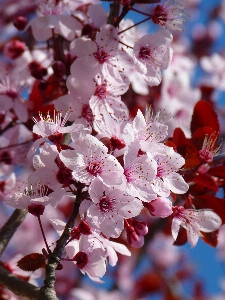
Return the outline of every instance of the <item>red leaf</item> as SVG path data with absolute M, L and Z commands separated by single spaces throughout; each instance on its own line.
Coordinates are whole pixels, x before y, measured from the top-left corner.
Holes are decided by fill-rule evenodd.
M 194 110 L 192 117 L 191 126 L 191 133 L 193 134 L 197 129 L 202 127 L 207 126 L 211 127 L 214 131 L 219 132 L 219 124 L 218 117 L 212 106 L 207 102 L 203 100 L 201 100 L 195 105 Z
M 45 257 L 43 254 L 37 253 L 33 253 L 29 254 L 20 259 L 17 263 L 17 266 L 24 271 L 34 271 L 40 268 L 45 266 Z
M 187 144 L 188 142 L 186 137 L 184 133 L 181 128 L 176 128 L 173 133 L 173 142 L 176 146 L 177 152 L 184 157 L 185 157 Z
M 201 232 L 203 241 L 205 241 L 205 242 L 213 247 L 216 247 L 218 243 L 218 236 L 219 230 L 216 230 L 216 231 L 205 233 L 207 232 Z
M 197 149 L 197 150 L 201 150 L 202 148 L 205 137 L 208 136 L 208 137 L 212 135 L 213 134 L 215 134 L 215 137 L 217 137 L 217 133 L 213 128 L 208 126 L 204 126 L 196 130 L 192 136 L 191 140 L 192 140 L 194 144 Z M 215 147 L 213 148 L 216 148 L 216 144 L 215 142 Z
M 225 165 L 220 166 L 214 167 L 208 170 L 208 174 L 212 175 L 213 176 L 225 179 Z
M 205 174 L 200 174 L 198 175 L 191 181 L 197 184 L 203 185 L 204 186 L 211 190 L 214 190 L 216 193 L 218 190 L 218 188 L 215 182 L 214 181 L 209 175 Z
M 172 141 L 168 140 L 167 140 L 165 144 L 167 146 L 173 148 L 174 151 L 176 151 L 176 146 Z
M 181 226 L 176 240 L 176 241 L 172 244 L 177 246 L 181 246 L 185 244 L 186 244 L 187 240 L 187 233 L 186 229 L 185 229 L 182 227 Z
M 185 169 L 190 169 L 196 167 L 200 164 L 199 153 L 194 144 L 191 139 L 188 143 L 186 151 L 185 160 L 185 165 L 182 167 Z
M 161 290 L 162 286 L 162 281 L 159 274 L 151 272 L 152 273 L 146 273 L 141 276 L 136 282 L 135 287 L 134 289 L 137 294 L 138 298 L 141 297 L 142 297 L 147 294 L 151 294 Z

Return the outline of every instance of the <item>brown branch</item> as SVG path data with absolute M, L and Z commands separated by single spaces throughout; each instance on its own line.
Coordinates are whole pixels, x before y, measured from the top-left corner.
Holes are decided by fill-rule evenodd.
M 12 274 L 8 271 L 2 267 L 0 265 L 0 284 L 8 289 L 18 296 L 23 297 L 23 299 L 36 300 L 53 300 L 58 299 L 53 297 L 55 295 L 51 295 L 48 290 L 47 292 L 43 291 L 39 288 L 23 280 Z
M 9 242 L 13 235 L 26 217 L 27 211 L 25 210 L 20 209 L 16 209 L 8 220 L 1 229 L 0 232 L 0 256 L 1 256 Z
M 113 25 L 116 29 L 118 27 L 120 23 L 131 9 L 132 7 L 132 5 L 133 7 L 135 3 L 132 1 L 131 2 L 129 5 L 126 5 L 124 6 L 120 15 L 116 21 L 116 23 L 115 21 Z
M 63 252 L 68 240 L 70 239 L 70 233 L 74 225 L 76 219 L 79 213 L 79 208 L 81 201 L 82 197 L 81 196 L 83 186 L 82 186 L 77 190 L 76 199 L 74 205 L 73 211 L 60 238 L 56 243 L 56 246 L 52 253 L 49 255 L 48 264 L 46 265 L 45 274 L 45 278 L 44 285 L 42 289 L 45 290 L 45 289 L 54 290 L 54 284 L 56 279 L 55 276 L 55 272 L 56 268 L 60 262 Z

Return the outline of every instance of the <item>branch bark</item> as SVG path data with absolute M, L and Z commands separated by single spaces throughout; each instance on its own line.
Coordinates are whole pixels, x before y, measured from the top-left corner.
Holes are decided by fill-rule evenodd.
M 0 256 L 1 256 L 8 244 L 10 240 L 14 234 L 25 218 L 28 210 L 16 209 L 15 210 L 11 216 L 1 229 L 0 232 Z
M 57 267 L 60 262 L 63 252 L 67 242 L 70 238 L 70 233 L 74 226 L 75 221 L 79 213 L 79 207 L 82 199 L 81 195 L 82 191 L 82 186 L 77 190 L 76 199 L 74 205 L 73 211 L 60 238 L 56 243 L 56 246 L 52 253 L 49 255 L 48 264 L 46 265 L 45 274 L 45 279 L 43 288 L 44 290 L 49 289 L 50 291 L 54 291 L 54 286 L 56 278 L 55 277 L 55 271 Z
M 39 288 L 23 280 L 12 274 L 8 271 L 2 267 L 0 265 L 0 284 L 8 289 L 18 296 L 23 297 L 23 299 L 36 300 L 49 300 L 55 299 L 50 297 L 51 296 L 44 291 L 43 291 Z

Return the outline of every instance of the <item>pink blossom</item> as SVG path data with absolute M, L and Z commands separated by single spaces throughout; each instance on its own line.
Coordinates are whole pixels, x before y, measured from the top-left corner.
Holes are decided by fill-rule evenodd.
M 221 218 L 217 214 L 211 210 L 199 210 L 189 209 L 185 209 L 182 206 L 178 207 L 173 207 L 174 217 L 172 223 L 172 236 L 176 241 L 178 234 L 180 226 L 181 226 L 187 230 L 187 237 L 188 241 L 193 248 L 197 243 L 199 236 L 201 237 L 201 231 L 206 232 L 211 232 L 217 230 L 221 226 L 222 222 Z
M 48 0 L 46 4 L 41 4 L 39 8 L 40 10 L 41 16 L 34 18 L 30 21 L 26 27 L 26 29 L 30 27 L 32 28 L 32 32 L 34 37 L 37 41 L 46 41 L 52 37 L 52 32 L 58 33 L 66 39 L 70 41 L 74 39 L 76 34 L 76 31 L 80 31 L 82 27 L 80 23 L 76 19 L 71 16 L 67 14 L 63 14 L 64 7 L 62 2 L 56 4 L 54 0 Z
M 63 188 L 70 186 L 73 182 L 71 171 L 62 163 L 58 157 L 59 152 L 57 150 L 55 145 L 50 145 L 46 143 L 40 148 L 40 155 L 34 156 L 33 163 L 34 167 L 36 170 L 29 175 L 28 182 L 34 186 L 36 182 L 40 181 L 54 191 L 56 196 L 58 196 L 51 200 L 55 200 L 51 203 L 54 207 L 61 198 L 62 198 L 65 193 L 65 189 Z
M 157 163 L 157 172 L 156 177 L 153 181 L 152 188 L 158 195 L 162 197 L 166 197 L 170 195 L 170 191 L 178 194 L 182 194 L 187 192 L 190 186 L 185 182 L 183 178 L 177 171 L 183 166 L 185 162 L 184 158 L 173 150 L 173 148 L 162 145 L 159 148 L 155 147 L 155 154 L 153 154 L 153 157 Z M 151 152 L 154 152 L 154 149 L 152 148 Z
M 168 126 L 161 123 L 168 121 L 168 115 L 159 112 L 154 118 L 151 108 L 147 108 L 145 118 L 143 115 L 141 111 L 139 109 L 133 121 L 133 127 L 134 135 L 135 139 L 139 140 L 141 143 L 142 150 L 146 150 L 147 151 L 151 145 L 162 141 L 166 138 L 167 134 Z
M 33 119 L 36 123 L 33 127 L 33 132 L 37 134 L 37 135 L 41 137 L 34 142 L 27 155 L 27 157 L 31 157 L 36 151 L 40 145 L 44 142 L 50 137 L 54 135 L 57 136 L 57 134 L 61 138 L 57 137 L 57 139 L 62 141 L 64 132 L 65 133 L 70 133 L 77 130 L 79 130 L 84 126 L 73 123 L 71 126 L 64 127 L 69 117 L 70 112 L 67 112 L 67 113 L 62 120 L 62 114 L 60 113 L 55 114 L 53 118 L 52 118 L 48 113 L 46 117 L 41 116 L 40 114 L 41 121 L 37 121 L 34 117 Z
M 214 157 L 219 155 L 222 144 L 221 143 L 219 147 L 216 147 L 217 140 L 218 138 L 218 134 L 215 132 L 210 135 L 211 136 L 206 135 L 204 139 L 203 144 L 201 150 L 199 150 L 199 158 L 204 162 L 208 163 L 212 162 Z
M 151 182 L 155 179 L 157 167 L 155 160 L 151 157 L 150 153 L 142 154 L 144 155 L 139 155 L 139 151 L 141 147 L 139 142 L 133 142 L 128 148 L 128 149 L 124 156 L 124 175 L 127 181 L 127 185 L 126 192 L 130 195 L 137 197 L 143 201 L 147 201 L 148 202 L 156 198 L 156 192 L 152 189 Z
M 78 57 L 74 62 L 71 67 L 71 72 L 74 77 L 80 79 L 89 77 L 93 77 L 97 75 L 102 73 L 104 77 L 111 77 L 120 81 L 124 79 L 121 76 L 126 68 L 128 71 L 133 61 L 131 57 L 124 51 L 118 49 L 118 34 L 117 29 L 110 25 L 104 25 L 96 35 L 95 42 L 90 39 L 84 38 L 79 38 L 74 41 L 71 46 L 71 53 Z
M 95 120 L 93 125 L 96 132 L 98 132 L 97 138 L 100 140 L 105 141 L 109 144 L 109 151 L 116 157 L 121 155 L 124 154 L 125 150 L 126 150 L 128 145 L 134 140 L 132 127 L 131 123 L 125 120 L 117 119 L 112 118 L 112 116 L 106 112 L 107 113 L 103 113 L 101 120 Z
M 65 150 L 61 151 L 59 156 L 61 160 L 68 168 L 72 170 L 73 178 L 77 180 L 86 184 L 90 184 L 94 179 L 96 177 L 100 178 L 105 184 L 110 185 L 118 185 L 122 184 L 122 180 L 123 168 L 116 159 L 116 158 L 109 154 L 107 154 L 108 150 L 98 139 L 88 134 L 83 140 L 80 145 L 78 152 L 75 150 Z
M 140 73 L 147 84 L 151 86 L 158 85 L 161 81 L 162 77 L 161 70 L 168 68 L 172 58 L 172 50 L 169 46 L 172 41 L 172 35 L 169 31 L 165 30 L 159 30 L 155 35 L 147 34 L 137 41 L 134 47 L 134 59 L 136 70 Z
M 28 209 L 29 211 L 29 207 L 33 205 L 45 206 L 51 203 L 55 197 L 55 193 L 50 190 L 49 190 L 47 186 L 43 185 L 39 182 L 38 181 L 36 185 L 29 185 L 25 186 L 24 190 L 19 190 L 18 192 L 14 193 L 14 195 L 9 198 L 8 197 L 5 201 L 6 204 L 15 208 L 22 209 Z
M 164 218 L 167 217 L 172 214 L 173 210 L 172 209 L 172 202 L 167 198 L 162 197 L 158 197 L 149 203 L 145 203 L 145 205 L 144 205 L 149 211 L 151 215 Z
M 28 168 L 30 162 L 27 159 L 26 154 L 29 148 L 30 143 L 29 143 L 32 139 L 32 133 L 22 124 L 18 124 L 13 127 L 5 131 L 0 137 L 0 176 L 6 175 L 11 173 L 14 169 L 15 165 L 19 165 L 22 166 L 27 165 Z
M 182 30 L 183 24 L 185 20 L 184 18 L 185 16 L 185 8 L 180 4 L 179 0 L 171 0 L 167 1 L 161 5 L 157 5 L 154 10 L 153 16 L 152 17 L 152 21 L 157 24 L 169 30 L 178 30 L 178 31 Z
M 76 124 L 82 124 L 89 127 L 91 126 L 94 120 L 94 116 L 90 106 L 88 100 L 84 100 L 79 97 L 74 96 L 76 93 L 73 92 L 72 94 L 67 94 L 60 97 L 55 101 L 55 107 L 57 111 L 61 111 L 62 115 L 66 115 L 68 111 L 71 111 L 69 116 L 68 119 L 70 121 L 75 121 Z
M 17 118 L 23 122 L 26 122 L 28 119 L 28 113 L 25 101 L 24 100 L 21 95 L 22 87 L 23 87 L 23 83 L 18 80 L 18 78 L 13 79 L 8 76 L 4 79 L 0 79 L 0 104 L 1 110 L 6 111 L 10 111 L 8 110 L 13 109 L 15 114 L 16 114 Z
M 225 89 L 225 78 L 224 74 L 225 66 L 225 58 L 219 54 L 218 53 L 214 53 L 209 57 L 205 56 L 201 58 L 200 63 L 203 69 L 210 74 L 209 83 L 211 85 L 218 89 L 223 90 Z
M 87 274 L 93 281 L 100 283 L 102 282 L 100 278 L 105 274 L 106 270 L 106 263 L 105 256 L 106 254 L 101 242 L 93 235 L 82 235 L 79 241 L 71 241 L 70 244 L 65 248 L 69 258 L 73 259 L 74 262 L 83 274 Z
M 90 196 L 94 204 L 89 207 L 87 216 L 88 216 L 93 225 L 97 227 L 104 234 L 108 237 L 118 237 L 121 233 L 123 229 L 124 225 L 124 218 L 131 218 L 139 214 L 143 207 L 141 201 L 131 196 L 125 195 L 121 190 L 116 188 L 115 186 L 109 187 L 103 184 L 100 180 L 96 178 L 92 183 L 89 189 Z

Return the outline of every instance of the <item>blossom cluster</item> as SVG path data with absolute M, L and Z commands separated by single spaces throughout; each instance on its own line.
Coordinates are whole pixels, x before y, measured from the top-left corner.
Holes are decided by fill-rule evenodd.
M 181 129 L 174 132 L 172 140 L 167 141 L 171 116 L 162 110 L 154 114 L 153 109 L 148 105 L 144 114 L 139 108 L 132 117 L 128 107 L 122 99 L 124 95 L 129 93 L 130 88 L 143 95 L 151 88 L 160 85 L 164 75 L 166 80 L 162 84 L 162 94 L 165 100 L 181 97 L 192 98 L 191 109 L 200 97 L 200 93 L 197 88 L 189 93 L 190 87 L 189 79 L 185 77 L 179 78 L 176 73 L 186 65 L 186 72 L 191 71 L 190 61 L 182 61 L 183 55 L 173 50 L 173 31 L 182 29 L 184 18 L 184 7 L 177 1 L 169 1 L 155 6 L 148 18 L 161 27 L 155 34 L 143 34 L 135 29 L 132 20 L 122 20 L 119 24 L 107 22 L 108 15 L 96 1 L 39 1 L 38 10 L 39 15 L 27 22 L 22 18 L 16 18 L 15 27 L 30 32 L 37 43 L 36 48 L 30 50 L 28 45 L 18 40 L 11 40 L 4 48 L 5 56 L 13 61 L 12 72 L 3 74 L 4 79 L 0 82 L 0 108 L 2 117 L 1 128 L 4 131 L 0 138 L 1 155 L 0 176 L 5 179 L 1 181 L 0 189 L 7 205 L 20 209 L 25 209 L 40 220 L 48 205 L 57 208 L 66 197 L 79 205 L 79 214 L 75 225 L 70 231 L 70 238 L 67 242 L 62 260 L 73 262 L 80 270 L 94 281 L 101 282 L 108 263 L 114 267 L 118 260 L 117 252 L 126 256 L 131 256 L 128 245 L 139 248 L 144 245 L 144 237 L 148 232 L 147 222 L 138 217 L 145 211 L 149 211 L 151 217 L 170 218 L 172 235 L 175 241 L 181 233 L 181 226 L 187 231 L 187 239 L 192 247 L 196 246 L 199 237 L 219 229 L 222 223 L 221 217 L 208 206 L 198 207 L 199 202 L 195 203 L 191 196 L 197 192 L 189 187 L 198 183 L 202 185 L 214 156 L 218 155 L 220 149 L 217 145 L 218 137 L 218 128 L 214 125 L 205 124 L 197 126 L 192 122 L 192 138 L 187 139 Z M 25 182 L 17 182 L 14 165 L 29 165 Z M 59 235 L 63 235 L 66 224 L 61 218 L 51 218 L 50 222 Z M 127 245 L 113 241 L 124 235 Z M 186 111 L 179 103 L 170 110 Z M 45 240 L 46 253 L 47 257 L 52 252 Z M 29 99 L 25 102 L 23 89 L 29 92 Z M 208 62 L 203 59 L 202 64 L 211 72 Z M 131 9 L 130 4 L 123 3 L 124 7 Z M 217 189 L 210 180 L 210 187 Z M 47 40 L 48 46 L 41 49 Z M 190 162 L 191 151 L 195 152 Z M 202 144 L 196 146 L 198 138 Z M 44 111 L 38 115 L 39 108 Z

